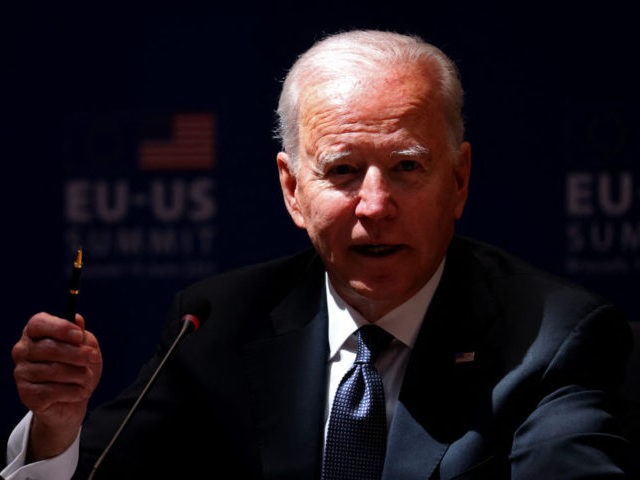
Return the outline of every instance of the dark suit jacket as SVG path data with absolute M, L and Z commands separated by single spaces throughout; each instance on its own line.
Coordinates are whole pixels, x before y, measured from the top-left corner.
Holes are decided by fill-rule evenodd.
M 617 478 L 626 460 L 627 443 L 619 434 L 616 396 L 633 342 L 624 316 L 610 304 L 580 288 L 539 271 L 493 247 L 456 236 L 449 250 L 443 277 L 426 316 L 410 358 L 388 442 L 384 479 L 511 479 Z M 320 474 L 328 349 L 323 267 L 313 251 L 230 272 L 201 281 L 177 295 L 157 355 L 140 372 L 139 381 L 114 401 L 92 413 L 82 431 L 80 464 L 75 478 L 84 478 L 176 334 L 181 306 L 192 297 L 208 298 L 212 307 L 210 317 L 200 329 L 184 338 L 120 438 L 102 464 L 95 479 L 161 478 L 314 479 Z M 474 352 L 474 361 L 456 362 L 457 353 Z

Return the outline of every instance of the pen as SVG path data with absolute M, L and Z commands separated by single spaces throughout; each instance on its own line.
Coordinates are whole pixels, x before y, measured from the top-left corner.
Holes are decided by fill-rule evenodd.
M 82 266 L 82 249 L 78 249 L 76 253 L 71 274 L 70 285 L 67 300 L 67 305 L 66 318 L 70 321 L 75 322 L 76 306 L 79 293 L 79 285 Z

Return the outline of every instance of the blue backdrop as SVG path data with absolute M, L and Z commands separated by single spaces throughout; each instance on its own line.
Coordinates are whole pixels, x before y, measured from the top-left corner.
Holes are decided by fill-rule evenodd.
M 103 379 L 93 400 L 97 402 L 112 396 L 135 376 L 142 361 L 151 354 L 172 295 L 177 289 L 209 273 L 289 253 L 306 245 L 306 237 L 290 223 L 279 191 L 275 161 L 278 146 L 271 137 L 280 80 L 297 55 L 322 34 L 352 27 L 394 29 L 419 34 L 443 48 L 458 62 L 467 94 L 466 109 L 468 136 L 474 150 L 470 200 L 458 231 L 498 244 L 544 268 L 576 280 L 609 297 L 627 310 L 632 321 L 640 320 L 637 297 L 640 274 L 640 169 L 638 165 L 638 75 L 635 65 L 639 43 L 632 15 L 610 2 L 597 8 L 574 2 L 546 6 L 539 2 L 524 2 L 505 9 L 479 2 L 434 6 L 416 3 L 381 7 L 354 2 L 331 6 L 252 5 L 243 1 L 240 15 L 213 6 L 194 8 L 64 9 L 58 6 L 4 8 L 0 31 L 1 66 L 3 82 L 0 133 L 3 155 L 0 200 L 4 230 L 2 255 L 5 313 L 0 343 L 1 427 L 5 436 L 24 412 L 13 385 L 10 351 L 29 316 L 40 310 L 62 313 L 74 247 L 83 246 L 86 258 L 79 309 L 101 341 L 105 362 Z

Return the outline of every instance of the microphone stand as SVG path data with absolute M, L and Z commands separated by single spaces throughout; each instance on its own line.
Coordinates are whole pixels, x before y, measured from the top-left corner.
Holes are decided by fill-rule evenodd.
M 95 463 L 87 480 L 92 480 L 97 470 L 108 453 L 135 412 L 139 404 L 146 395 L 149 389 L 152 385 L 163 366 L 181 339 L 194 324 L 190 321 L 184 321 L 181 330 L 149 380 L 122 422 L 109 443 Z

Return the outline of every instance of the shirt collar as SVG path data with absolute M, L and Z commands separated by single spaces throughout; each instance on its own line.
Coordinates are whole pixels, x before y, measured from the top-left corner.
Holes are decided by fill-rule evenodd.
M 412 348 L 425 315 L 442 275 L 445 259 L 443 259 L 433 276 L 429 280 L 415 295 L 379 319 L 374 323 L 384 329 L 408 347 Z M 338 353 L 347 339 L 360 327 L 369 323 L 353 308 L 346 303 L 337 293 L 331 284 L 325 272 L 326 298 L 327 296 L 330 360 Z

